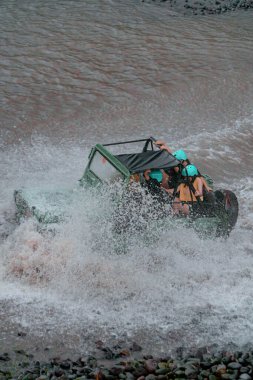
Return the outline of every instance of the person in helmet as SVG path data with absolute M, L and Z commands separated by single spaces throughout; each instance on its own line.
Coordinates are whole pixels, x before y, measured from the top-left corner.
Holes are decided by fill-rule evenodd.
M 181 181 L 181 173 L 184 167 L 185 167 L 190 164 L 190 162 L 185 151 L 181 149 L 173 152 L 166 144 L 165 142 L 161 140 L 157 140 L 155 144 L 161 150 L 165 150 L 170 154 L 172 154 L 180 163 L 178 166 L 168 170 L 164 170 L 163 173 L 163 178 L 162 185 L 165 189 L 171 193 L 173 193 Z
M 190 214 L 190 211 L 195 212 L 200 211 L 203 200 L 203 182 L 200 175 L 198 170 L 195 165 L 189 164 L 183 169 L 181 174 L 183 179 L 183 181 L 177 188 L 173 205 L 173 210 L 176 215 L 180 213 L 186 216 Z
M 155 143 L 156 146 L 161 150 L 165 150 L 169 153 L 173 155 L 179 162 L 180 160 L 180 164 L 185 167 L 186 165 L 190 164 L 190 161 L 189 161 L 186 153 L 182 149 L 174 151 L 174 153 L 168 146 L 165 142 L 161 140 L 157 140 Z
M 144 172 L 145 184 L 145 186 L 152 195 L 154 195 L 158 194 L 160 190 L 161 184 L 163 178 L 163 174 L 161 170 L 159 169 L 149 169 Z
M 168 202 L 168 195 L 165 190 L 164 190 L 162 185 L 163 177 L 163 171 L 159 169 L 149 169 L 144 172 L 144 177 L 145 181 L 144 186 L 147 190 L 154 198 L 154 199 L 160 203 L 166 203 L 167 200 Z

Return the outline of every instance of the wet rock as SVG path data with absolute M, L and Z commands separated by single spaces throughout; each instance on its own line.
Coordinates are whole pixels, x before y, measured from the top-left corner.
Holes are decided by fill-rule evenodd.
M 129 349 L 134 352 L 138 352 L 142 351 L 142 347 L 135 342 L 133 342 L 132 347 Z
M 113 366 L 110 370 L 110 373 L 113 375 L 117 376 L 121 373 L 125 371 L 125 367 L 118 365 Z
M 145 361 L 145 367 L 148 372 L 151 373 L 155 371 L 157 367 L 157 362 L 153 359 L 149 359 Z
M 198 368 L 196 368 L 196 367 L 192 365 L 188 365 L 185 370 L 185 374 L 187 378 L 194 379 L 196 379 L 198 375 Z
M 204 370 L 200 372 L 200 376 L 203 378 L 209 378 L 210 372 L 206 370 Z
M 221 379 L 226 380 L 233 380 L 235 377 L 233 374 L 225 373 L 221 375 Z
M 206 369 L 208 369 L 212 367 L 212 363 L 210 362 L 205 361 L 200 363 L 201 368 Z
M 87 365 L 92 368 L 98 367 L 97 366 L 97 359 L 95 357 L 91 356 L 89 356 L 87 360 Z
M 146 379 L 144 380 L 156 380 L 157 378 L 155 375 L 151 374 L 150 374 L 144 378 Z
M 250 369 L 249 367 L 241 367 L 240 370 L 241 375 L 243 373 L 247 373 L 251 370 Z
M 19 363 L 19 365 L 21 368 L 25 368 L 29 367 L 30 363 L 26 361 L 21 361 L 23 362 Z
M 105 359 L 110 360 L 114 358 L 115 357 L 115 353 L 108 347 L 104 347 L 103 349 L 102 347 L 102 350 L 105 354 Z
M 70 369 L 71 365 L 70 362 L 66 360 L 67 361 L 64 361 L 60 363 L 60 367 L 65 370 L 66 370 Z
M 176 370 L 178 371 L 175 371 L 176 378 L 185 378 L 185 371 L 181 370 Z
M 217 366 L 216 373 L 219 377 L 220 376 L 225 373 L 226 373 L 226 366 L 223 364 L 221 364 Z
M 148 373 L 147 369 L 144 367 L 146 366 L 142 366 L 141 364 L 141 366 L 134 369 L 133 374 L 135 377 L 136 378 L 143 377 L 141 376 L 146 376 Z
M 9 353 L 5 353 L 2 355 L 0 355 L 0 361 L 6 362 L 11 360 L 11 359 L 8 354 Z
M 134 375 L 130 372 L 126 372 L 125 376 L 126 374 L 126 379 L 129 380 L 134 380 L 135 379 Z
M 242 380 L 250 380 L 251 378 L 251 377 L 248 373 L 244 373 L 240 375 L 239 379 Z
M 217 380 L 217 377 L 215 375 L 211 374 L 209 376 L 209 380 Z
M 72 368 L 72 372 L 79 375 L 79 374 L 83 373 L 84 369 L 84 367 L 74 366 Z
M 168 373 L 170 371 L 169 368 L 158 368 L 160 369 L 156 369 L 155 372 L 156 375 L 164 375 Z
M 237 370 L 235 369 L 240 369 L 241 368 L 241 364 L 237 362 L 233 362 L 229 363 L 227 367 L 230 369 Z
M 54 375 L 57 377 L 62 377 L 60 376 L 64 375 L 64 371 L 61 369 L 55 369 L 54 371 Z
M 16 352 L 14 353 L 21 355 L 26 355 L 26 352 L 22 349 L 18 349 L 13 351 Z
M 187 356 L 187 364 L 193 364 L 197 365 L 200 364 L 201 360 L 198 358 L 189 356 L 188 358 Z

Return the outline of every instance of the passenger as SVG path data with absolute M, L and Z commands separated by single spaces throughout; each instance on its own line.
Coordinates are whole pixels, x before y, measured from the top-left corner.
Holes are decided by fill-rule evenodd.
M 134 175 L 133 173 L 130 177 L 129 182 L 132 183 L 139 183 L 140 181 L 140 174 L 136 173 Z
M 168 203 L 169 201 L 169 195 L 162 186 L 163 174 L 162 170 L 158 169 L 153 169 L 151 170 L 149 169 L 144 172 L 145 183 L 144 186 L 153 197 L 160 203 Z
M 174 200 L 173 207 L 174 214 L 177 215 L 180 213 L 187 216 L 191 213 L 195 214 L 200 213 L 203 209 L 203 182 L 199 174 L 198 169 L 193 165 L 191 164 L 186 166 L 182 171 L 182 176 L 184 180 L 178 187 L 176 191 L 176 196 Z
M 158 140 L 155 144 L 162 150 L 166 150 L 176 158 L 180 163 L 179 165 L 173 168 L 164 171 L 164 173 L 162 185 L 168 191 L 173 193 L 173 192 L 177 187 L 180 183 L 182 178 L 181 175 L 183 168 L 190 164 L 190 162 L 186 154 L 183 150 L 178 150 L 174 152 L 162 141 Z
M 156 195 L 160 192 L 161 184 L 163 177 L 161 170 L 157 169 L 149 169 L 144 172 L 144 177 L 146 181 L 146 185 L 148 189 L 152 195 Z

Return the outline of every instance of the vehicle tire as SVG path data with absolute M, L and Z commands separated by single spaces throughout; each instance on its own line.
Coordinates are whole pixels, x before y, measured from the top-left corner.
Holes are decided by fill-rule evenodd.
M 239 210 L 239 206 L 238 201 L 236 196 L 233 192 L 229 190 L 220 189 L 215 191 L 217 214 L 220 219 L 220 224 L 217 230 L 217 236 L 228 237 L 230 233 L 235 225 L 237 221 Z

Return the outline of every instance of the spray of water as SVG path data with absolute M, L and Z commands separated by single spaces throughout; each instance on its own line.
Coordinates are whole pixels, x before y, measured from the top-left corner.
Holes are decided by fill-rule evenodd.
M 141 231 L 134 228 L 124 235 L 115 235 L 114 202 L 115 189 L 101 191 L 79 189 L 75 182 L 81 175 L 84 168 L 84 156 L 88 154 L 80 148 L 66 143 L 56 147 L 38 138 L 33 145 L 7 149 L 3 157 L 4 181 L 2 192 L 1 208 L 3 216 L 1 222 L 2 233 L 0 265 L 1 302 L 7 303 L 11 300 L 9 317 L 12 321 L 30 329 L 34 334 L 43 335 L 46 329 L 53 329 L 58 333 L 69 337 L 69 344 L 88 349 L 91 340 L 119 338 L 138 339 L 144 346 L 151 342 L 155 353 L 177 347 L 216 343 L 222 345 L 231 342 L 243 345 L 253 338 L 252 331 L 253 320 L 251 310 L 253 295 L 251 288 L 253 256 L 252 219 L 253 212 L 252 195 L 252 176 L 245 177 L 239 170 L 235 172 L 236 180 L 232 182 L 233 166 L 223 165 L 218 153 L 215 166 L 219 165 L 220 179 L 230 171 L 230 179 L 221 179 L 219 184 L 236 191 L 240 204 L 240 219 L 229 239 L 203 240 L 191 230 L 182 228 L 172 230 L 150 227 L 143 222 L 144 227 Z M 51 185 L 52 189 L 62 187 L 72 187 L 76 189 L 65 221 L 52 227 L 51 231 L 41 231 L 34 220 L 27 220 L 16 226 L 10 217 L 14 212 L 12 197 L 13 190 L 22 186 L 33 186 L 40 187 Z M 223 131 L 213 137 L 209 151 L 217 147 L 218 137 L 222 143 L 219 147 L 221 156 L 232 149 L 234 140 L 228 127 L 227 133 Z M 245 121 L 238 130 L 232 130 L 247 148 L 251 133 Z M 200 148 L 196 153 L 197 143 L 191 142 L 193 156 L 201 155 L 205 151 L 204 136 L 199 135 Z M 242 165 L 241 153 L 231 157 L 232 164 Z M 212 167 L 215 155 L 205 156 L 203 161 Z M 147 209 L 153 206 L 148 202 L 143 205 Z M 189 144 L 188 140 L 181 143 Z

